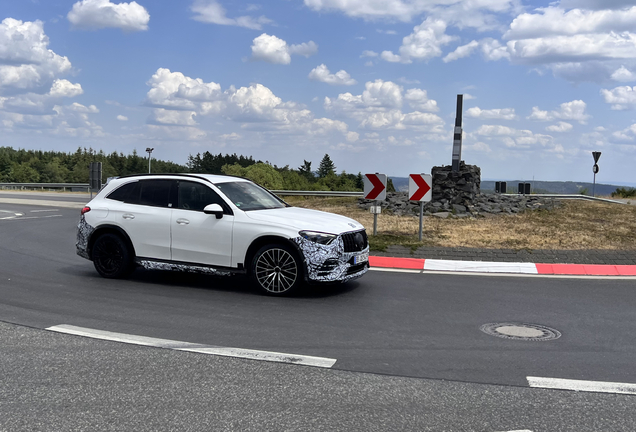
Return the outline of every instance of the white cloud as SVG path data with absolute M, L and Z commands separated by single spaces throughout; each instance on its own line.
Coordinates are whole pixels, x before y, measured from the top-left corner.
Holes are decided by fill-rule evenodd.
M 515 120 L 517 117 L 514 108 L 494 109 L 487 110 L 483 110 L 478 107 L 473 107 L 466 110 L 466 116 L 468 117 L 482 119 L 490 119 L 511 120 Z
M 325 98 L 324 106 L 326 110 L 332 111 L 335 115 L 352 118 L 360 122 L 360 127 L 374 129 L 404 129 L 408 127 L 414 127 L 419 128 L 423 127 L 438 131 L 444 124 L 443 120 L 437 115 L 418 111 L 407 113 L 402 112 L 401 108 L 405 100 L 413 108 L 431 111 L 437 111 L 436 101 L 428 99 L 426 91 L 419 89 L 409 89 L 404 95 L 402 86 L 390 81 L 377 80 L 365 83 L 365 89 L 361 95 L 354 95 L 350 93 L 342 93 L 335 99 Z
M 552 132 L 567 132 L 573 129 L 573 126 L 569 123 L 561 121 L 557 123 L 557 124 L 546 127 L 546 130 Z
M 261 60 L 277 64 L 291 64 L 291 54 L 296 54 L 308 57 L 317 52 L 317 45 L 312 41 L 296 45 L 288 46 L 287 42 L 273 35 L 264 33 L 253 40 L 253 44 L 251 48 L 252 52 L 252 57 L 256 60 Z
M 429 17 L 418 26 L 414 27 L 413 33 L 403 38 L 402 45 L 399 49 L 399 53 L 395 54 L 390 51 L 382 51 L 381 58 L 387 61 L 392 62 L 410 63 L 414 60 L 428 60 L 434 57 L 441 56 L 442 52 L 441 47 L 457 39 L 457 36 L 450 36 L 445 33 L 447 26 L 447 22 L 437 19 L 433 19 Z
M 127 3 L 112 4 L 109 0 L 81 0 L 74 4 L 67 16 L 68 20 L 72 23 L 74 28 L 84 29 L 120 28 L 125 31 L 138 31 L 147 30 L 150 16 L 145 8 L 134 1 Z
M 49 94 L 53 97 L 74 97 L 83 94 L 83 90 L 80 84 L 74 84 L 67 80 L 63 79 L 56 79 L 52 84 Z
M 562 103 L 559 110 L 554 110 L 549 112 L 541 110 L 536 106 L 532 108 L 532 113 L 527 119 L 539 121 L 552 121 L 555 119 L 570 120 L 577 121 L 581 124 L 586 124 L 588 119 L 592 116 L 585 113 L 586 107 L 587 106 L 585 102 L 581 100 L 575 100 L 570 102 Z
M 612 104 L 612 109 L 616 110 L 620 110 L 632 108 L 636 103 L 636 87 L 624 86 L 613 88 L 612 90 L 602 89 L 601 94 L 607 104 Z
M 627 82 L 636 81 L 636 74 L 635 74 L 629 70 L 624 66 L 621 66 L 621 67 L 612 73 L 611 78 L 612 80 L 622 82 Z
M 474 40 L 469 43 L 465 45 L 459 47 L 455 49 L 455 50 L 444 57 L 443 60 L 445 63 L 469 56 L 481 44 Z
M 345 70 L 341 70 L 332 75 L 326 65 L 322 64 L 315 68 L 310 72 L 308 77 L 311 79 L 333 85 L 353 85 L 358 82 L 350 76 Z
M 224 140 L 237 140 L 243 137 L 240 136 L 240 135 L 234 132 L 233 132 L 229 134 L 224 134 L 218 137 L 221 139 Z
M 548 146 L 552 144 L 554 149 L 553 139 L 550 135 L 536 134 L 528 130 L 520 130 L 499 125 L 482 125 L 480 128 L 471 134 L 477 137 L 481 137 L 486 140 L 492 140 L 499 141 L 509 148 L 513 148 L 528 149 L 537 145 L 544 147 Z
M 544 38 L 556 35 L 566 35 L 575 36 L 583 34 L 606 34 L 612 32 L 628 32 L 633 30 L 636 25 L 636 6 L 623 10 L 608 10 L 592 11 L 581 9 L 573 9 L 566 12 L 562 7 L 550 7 L 537 9 L 537 13 L 524 13 L 515 18 L 510 25 L 510 29 L 504 34 L 504 38 L 511 40 Z
M 221 25 L 226 25 L 243 27 L 257 30 L 261 30 L 262 26 L 268 24 L 273 22 L 264 16 L 255 18 L 251 16 L 240 16 L 236 18 L 228 18 L 225 10 L 217 0 L 195 0 L 189 9 L 196 14 L 192 19 L 202 22 Z M 251 10 L 258 10 L 253 8 L 248 8 Z
M 193 134 L 186 139 L 202 139 L 206 134 L 195 126 L 204 122 L 206 118 L 224 119 L 234 122 L 240 122 L 242 130 L 249 130 L 296 134 L 321 135 L 337 133 L 343 135 L 348 139 L 353 139 L 354 135 L 349 132 L 347 124 L 341 121 L 323 118 L 315 118 L 313 113 L 300 104 L 284 101 L 278 97 L 267 87 L 257 83 L 238 88 L 231 86 L 224 91 L 214 82 L 206 83 L 199 78 L 193 79 L 179 72 L 172 72 L 167 69 L 159 69 L 147 83 L 151 88 L 148 92 L 145 104 L 155 108 L 148 120 L 149 126 L 154 126 L 153 131 L 158 134 L 164 127 L 169 133 L 168 137 L 176 139 L 179 134 L 175 127 L 191 129 Z M 230 135 L 225 139 L 233 139 Z
M 447 20 L 454 19 L 461 27 L 472 27 L 484 30 L 496 27 L 496 14 L 508 13 L 519 8 L 519 2 L 515 0 L 488 0 L 464 1 L 430 0 L 304 0 L 304 4 L 311 9 L 318 12 L 337 11 L 341 12 L 348 16 L 370 20 L 385 19 L 391 21 L 397 20 L 408 22 L 414 18 L 423 14 L 440 16 Z
M 289 47 L 289 54 L 301 55 L 305 57 L 309 57 L 317 53 L 318 49 L 318 45 L 312 41 L 307 42 L 299 44 L 294 44 Z
M 154 109 L 148 121 L 149 124 L 161 125 L 184 126 L 191 126 L 198 125 L 194 118 L 196 116 L 196 112 L 192 111 L 180 111 L 157 108 L 159 109 Z
M 0 88 L 9 87 L 20 89 L 29 89 L 48 85 L 57 77 L 70 71 L 71 64 L 67 57 L 61 56 L 48 49 L 49 39 L 44 32 L 42 21 L 24 22 L 10 18 L 6 18 L 0 24 Z
M 121 115 L 117 115 L 116 119 L 120 121 L 128 121 L 128 117 Z
M 417 89 L 416 88 L 407 90 L 404 98 L 409 104 L 412 108 L 421 111 L 437 112 L 439 109 L 436 101 L 428 98 L 427 91 L 422 89 Z
M 185 76 L 179 72 L 173 72 L 164 68 L 159 68 L 147 83 L 151 88 L 147 94 L 146 105 L 162 108 L 173 109 L 194 110 L 197 106 L 196 102 L 212 102 L 218 100 L 221 96 L 221 88 L 219 84 L 213 82 L 205 83 L 200 79 L 193 79 Z
M 377 57 L 379 54 L 373 51 L 369 50 L 364 50 L 360 57 L 362 58 L 369 57 Z
M 509 127 L 498 125 L 482 125 L 474 134 L 485 136 L 513 136 L 518 132 L 514 129 Z

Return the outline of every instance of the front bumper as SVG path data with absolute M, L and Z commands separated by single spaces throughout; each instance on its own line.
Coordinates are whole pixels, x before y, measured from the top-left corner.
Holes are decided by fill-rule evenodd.
M 331 244 L 327 245 L 316 243 L 299 236 L 293 239 L 303 255 L 306 266 L 306 276 L 308 281 L 317 282 L 344 282 L 358 278 L 365 274 L 368 270 L 369 266 L 368 261 L 369 249 L 368 244 L 363 250 L 352 252 L 345 252 L 344 242 L 342 236 L 338 236 Z

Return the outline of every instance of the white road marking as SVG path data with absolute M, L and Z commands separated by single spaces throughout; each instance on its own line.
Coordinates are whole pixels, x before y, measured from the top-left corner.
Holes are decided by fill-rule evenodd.
M 552 378 L 533 377 L 529 376 L 527 378 L 530 387 L 541 388 L 567 390 L 590 392 L 594 392 L 636 395 L 636 384 L 624 383 L 579 380 Z
M 83 208 L 85 204 L 76 202 L 60 201 L 48 200 L 28 199 L 12 198 L 0 197 L 0 203 L 12 204 L 25 205 L 31 205 L 41 207 L 49 207 L 72 208 L 79 209 Z
M 388 272 L 407 273 L 422 273 L 422 270 L 408 269 L 387 268 L 379 267 L 370 267 L 369 270 L 374 271 Z
M 442 260 L 436 259 L 426 259 L 424 265 L 424 270 L 447 271 L 456 271 L 496 273 L 538 274 L 535 263 L 522 263 L 475 261 Z
M 273 352 L 247 349 L 222 347 L 163 339 L 118 333 L 86 328 L 63 324 L 47 328 L 46 330 L 62 333 L 130 344 L 177 350 L 182 351 L 199 353 L 256 360 L 305 365 L 326 368 L 330 368 L 336 363 L 337 359 Z
M 29 211 L 32 213 L 47 212 L 56 212 L 60 210 L 58 209 L 44 209 L 40 210 L 33 210 Z
M 12 220 L 19 220 L 36 219 L 47 218 L 62 217 L 62 215 L 49 215 L 47 216 L 36 216 L 24 217 L 20 217 L 12 218 Z

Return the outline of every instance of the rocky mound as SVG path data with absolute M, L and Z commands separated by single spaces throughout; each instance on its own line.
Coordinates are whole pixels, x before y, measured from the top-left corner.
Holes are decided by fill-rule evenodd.
M 546 209 L 552 209 L 560 206 L 562 202 L 553 198 L 538 197 L 529 195 L 477 194 L 471 204 L 464 205 L 452 203 L 447 199 L 425 203 L 424 208 L 424 215 L 440 217 L 474 217 L 498 214 L 516 214 L 527 210 Z M 406 192 L 387 193 L 387 200 L 381 202 L 382 210 L 397 215 L 404 215 L 419 216 L 419 203 L 409 201 Z M 375 201 L 359 199 L 358 206 L 366 210 L 375 205 Z

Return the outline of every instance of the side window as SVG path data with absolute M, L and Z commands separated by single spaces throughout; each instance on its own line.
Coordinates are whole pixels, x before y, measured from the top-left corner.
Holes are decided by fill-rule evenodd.
M 189 210 L 202 211 L 207 205 L 215 203 L 220 205 L 227 212 L 227 206 L 219 195 L 210 188 L 203 184 L 195 182 L 185 181 L 179 181 L 179 208 Z
M 138 204 L 143 205 L 161 207 L 171 207 L 170 198 L 170 194 L 171 184 L 176 183 L 172 180 L 143 180 L 139 181 L 140 187 L 141 185 Z
M 136 196 L 138 199 L 139 193 L 139 181 L 133 181 L 135 182 L 128 183 L 118 188 L 109 194 L 106 198 L 109 199 L 128 203 L 132 201 L 136 201 L 138 200 L 131 197 L 135 197 L 135 190 L 137 191 Z

